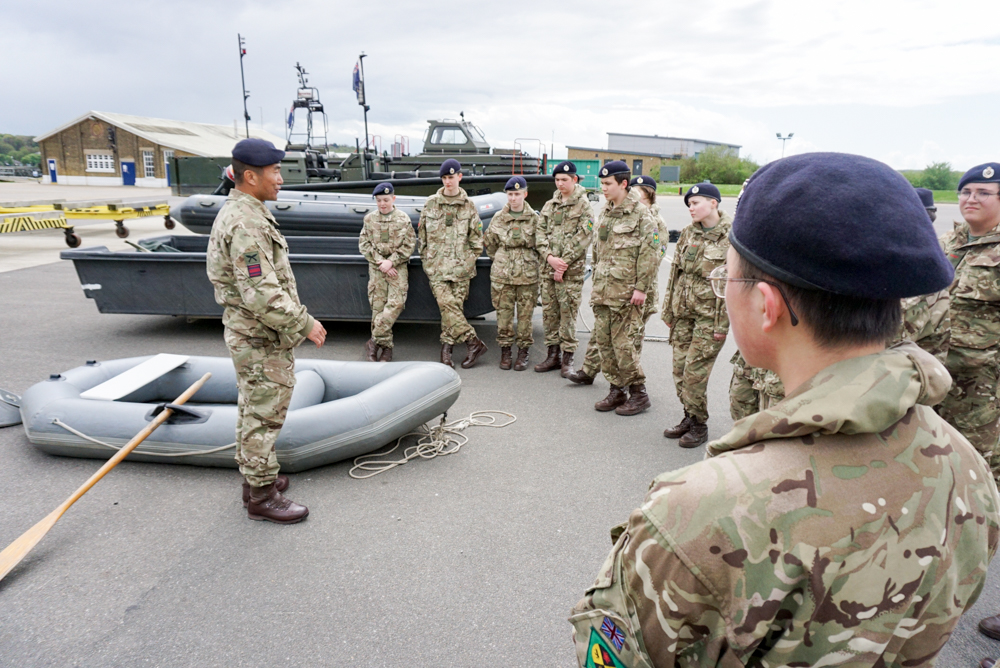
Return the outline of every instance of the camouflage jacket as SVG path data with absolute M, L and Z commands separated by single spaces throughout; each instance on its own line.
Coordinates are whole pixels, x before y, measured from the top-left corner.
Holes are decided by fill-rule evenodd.
M 712 270 L 725 264 L 729 243 L 728 237 L 732 220 L 728 214 L 720 210 L 720 222 L 710 229 L 703 228 L 700 223 L 694 223 L 684 228 L 679 237 L 672 263 L 670 280 L 665 294 L 661 317 L 670 327 L 681 318 L 708 318 L 713 320 L 713 334 L 728 334 L 729 323 L 724 300 L 716 297 L 708 279 Z
M 738 349 L 730 360 L 733 366 L 733 373 L 746 379 L 750 382 L 752 387 L 760 396 L 759 410 L 764 410 L 784 399 L 784 387 L 780 377 L 774 372 L 766 369 L 750 366 L 746 361 Z
M 737 422 L 729 434 L 709 444 L 707 460 L 656 477 L 643 505 L 632 513 L 592 586 L 571 614 L 580 665 L 651 666 L 931 666 L 962 613 L 976 602 L 1000 536 L 999 496 L 988 467 L 969 442 L 928 407 L 950 388 L 950 378 L 938 361 L 911 343 L 881 352 L 832 364 L 794 391 L 782 403 Z
M 442 186 L 435 195 L 428 198 L 421 212 L 418 227 L 422 266 L 429 280 L 444 281 L 456 281 L 469 280 L 476 275 L 476 260 L 483 252 L 483 228 L 477 209 L 463 188 L 455 197 L 446 197 Z
M 587 247 L 590 245 L 593 228 L 593 209 L 587 197 L 586 190 L 577 183 L 575 189 L 567 201 L 563 203 L 561 193 L 557 190 L 549 201 L 543 207 L 540 213 L 536 235 L 536 245 L 541 260 L 543 276 L 550 278 L 555 271 L 546 260 L 551 255 L 564 260 L 569 266 L 563 276 L 568 277 L 582 277 L 585 273 Z
M 530 285 L 538 282 L 539 257 L 536 248 L 536 230 L 539 216 L 525 201 L 523 211 L 516 214 L 510 211 L 509 205 L 505 205 L 503 209 L 494 216 L 485 232 L 484 241 L 487 254 L 492 258 L 490 273 L 491 282 L 512 285 Z
M 293 348 L 302 342 L 312 329 L 315 321 L 299 300 L 295 279 L 289 262 L 287 242 L 277 228 L 277 223 L 268 209 L 253 196 L 233 188 L 213 224 L 207 252 L 206 267 L 208 277 L 215 287 L 215 300 L 224 307 L 223 324 L 228 328 L 249 338 L 269 339 L 280 348 Z
M 660 256 L 661 260 L 665 256 L 668 249 L 669 237 L 669 232 L 664 221 L 657 203 L 653 203 L 649 208 L 657 225 L 660 244 Z
M 949 311 L 950 299 L 949 289 L 945 289 L 937 293 L 901 299 L 902 317 L 901 325 L 893 344 L 907 339 L 912 341 L 943 363 L 946 363 L 951 335 L 951 320 Z
M 359 237 L 359 250 L 371 265 L 375 266 L 385 259 L 389 259 L 395 268 L 406 265 L 416 245 L 416 237 L 410 218 L 406 213 L 394 208 L 388 215 L 384 215 L 376 210 L 367 214 L 364 219 L 362 230 Z
M 1000 301 L 1000 229 L 996 228 L 989 233 L 970 243 L 968 223 L 956 221 L 954 231 L 942 238 L 942 244 L 949 259 L 955 268 L 955 277 L 950 289 L 951 347 L 989 351 L 994 357 L 1000 348 Z
M 660 260 L 660 243 L 657 224 L 647 207 L 631 197 L 625 197 L 621 204 L 615 207 L 606 204 L 600 215 L 594 242 L 594 266 L 591 304 L 620 306 L 631 299 L 634 290 L 649 294 L 650 288 L 654 286 Z

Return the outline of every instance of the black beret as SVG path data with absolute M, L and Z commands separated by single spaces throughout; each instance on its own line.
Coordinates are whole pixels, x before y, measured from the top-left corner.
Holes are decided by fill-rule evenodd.
M 1000 183 L 1000 163 L 991 162 L 976 166 L 967 171 L 962 177 L 958 185 L 957 190 L 961 191 L 968 183 Z
M 454 159 L 449 159 L 443 162 L 439 170 L 439 176 L 442 176 L 461 173 L 462 167 L 458 160 Z
M 690 196 L 701 196 L 714 199 L 719 202 L 721 202 L 721 194 L 718 188 L 712 184 L 707 182 L 704 182 L 693 185 L 684 196 L 684 202 L 687 207 Z
M 924 188 L 915 188 L 915 190 L 925 208 L 934 208 L 935 206 L 932 190 Z
M 652 177 L 648 176 L 635 176 L 630 182 L 629 186 L 644 186 L 651 187 L 655 190 L 657 185 L 656 181 Z
M 599 173 L 601 178 L 620 174 L 627 174 L 631 172 L 627 164 L 623 161 L 612 161 L 604 164 Z
M 559 163 L 555 166 L 552 172 L 553 176 L 560 174 L 566 174 L 574 176 L 578 176 L 576 164 L 567 160 Z
M 911 185 L 901 174 L 885 164 L 866 157 L 836 153 L 805 153 L 774 161 L 759 169 L 746 184 L 731 227 L 730 240 L 735 250 L 751 264 L 785 282 L 802 288 L 870 299 L 894 299 L 937 292 L 950 284 L 955 272 L 940 247 L 926 210 Z
M 388 182 L 382 182 L 377 185 L 373 192 L 372 196 L 375 197 L 379 195 L 387 195 L 394 194 L 394 188 L 392 184 Z
M 520 176 L 512 176 L 506 183 L 504 190 L 507 191 L 526 191 L 528 187 L 526 180 Z
M 276 148 L 271 142 L 256 138 L 250 138 L 239 141 L 232 150 L 232 158 L 248 165 L 262 167 L 280 163 L 286 153 Z

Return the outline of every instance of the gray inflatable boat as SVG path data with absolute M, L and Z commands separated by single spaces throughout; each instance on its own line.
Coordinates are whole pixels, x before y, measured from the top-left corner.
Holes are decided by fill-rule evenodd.
M 150 360 L 151 356 L 88 363 L 30 387 L 21 399 L 20 413 L 28 439 L 38 448 L 53 455 L 100 459 L 108 459 L 151 421 L 161 405 L 172 401 L 207 371 L 213 376 L 185 407 L 158 429 L 126 458 L 131 461 L 158 462 L 218 467 L 235 467 L 234 450 L 237 392 L 235 372 L 230 358 L 190 356 L 185 363 L 115 401 L 87 399 L 80 395 Z M 298 472 L 375 451 L 447 411 L 459 396 L 461 379 L 453 369 L 435 362 L 375 363 L 301 359 L 296 361 L 296 384 L 285 423 L 276 444 L 277 456 L 283 472 Z

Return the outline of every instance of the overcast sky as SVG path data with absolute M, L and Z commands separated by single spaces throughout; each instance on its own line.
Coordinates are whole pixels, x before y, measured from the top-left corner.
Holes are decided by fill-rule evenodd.
M 855 0 L 822 3 L 778 0 L 685 3 L 650 0 L 641 3 L 587 2 L 414 2 L 342 1 L 248 2 L 104 0 L 100 3 L 56 0 L 43 3 L 2 3 L 5 60 L 0 70 L 0 132 L 38 135 L 93 109 L 154 117 L 227 124 L 242 118 L 237 32 L 246 38 L 245 70 L 252 122 L 284 137 L 283 118 L 297 87 L 294 63 L 301 62 L 320 91 L 329 116 L 331 142 L 350 143 L 363 136 L 362 114 L 350 86 L 357 54 L 364 50 L 370 133 L 380 135 L 386 149 L 396 134 L 408 135 L 413 149 L 419 150 L 427 119 L 464 116 L 481 127 L 493 146 L 509 147 L 520 137 L 555 144 L 555 157 L 566 157 L 566 145 L 607 147 L 607 132 L 691 137 L 741 144 L 743 153 L 763 163 L 781 156 L 775 133 L 795 133 L 785 152 L 836 151 L 866 154 L 898 168 L 921 168 L 934 161 L 949 161 L 957 170 L 1000 157 L 996 127 L 1000 105 L 1000 2 Z M 532 154 L 536 143 L 521 141 Z

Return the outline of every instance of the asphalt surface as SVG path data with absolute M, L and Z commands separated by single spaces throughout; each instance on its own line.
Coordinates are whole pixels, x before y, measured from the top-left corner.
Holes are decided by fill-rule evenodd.
M 473 323 L 491 349 L 473 370 L 460 370 L 464 388 L 448 419 L 487 409 L 510 411 L 518 420 L 506 429 L 469 428 L 470 442 L 457 455 L 411 463 L 364 482 L 348 477 L 349 461 L 292 476 L 289 496 L 312 510 L 306 522 L 288 527 L 247 520 L 240 501 L 240 480 L 236 471 L 163 464 L 122 463 L 78 502 L 18 567 L 0 582 L 0 666 L 440 666 L 575 666 L 567 613 L 593 579 L 611 545 L 608 530 L 640 503 L 650 480 L 660 472 L 700 461 L 703 450 L 682 450 L 661 434 L 683 416 L 670 380 L 671 351 L 667 343 L 647 341 L 642 356 L 653 408 L 633 418 L 595 412 L 591 406 L 608 391 L 605 380 L 580 388 L 551 373 L 499 371 L 493 319 Z M 101 315 L 85 296 L 68 261 L 0 272 L 0 387 L 20 393 L 49 375 L 95 360 L 164 352 L 226 356 L 220 323 L 166 317 Z M 98 461 L 51 457 L 33 448 L 20 427 L 0 428 L 0 458 L 7 473 L 5 501 L 0 507 L 0 547 L 5 547 L 61 503 L 98 468 Z M 937 663 L 941 666 L 973 666 L 1000 646 L 975 632 L 978 618 L 1000 611 L 1000 584 L 994 567 L 977 606 L 963 618 Z M 361 360 L 367 324 L 330 324 L 326 346 L 299 348 L 299 357 Z M 710 437 L 719 437 L 730 427 L 727 392 L 734 346 L 730 337 L 709 383 Z M 397 360 L 436 359 L 439 349 L 437 327 L 404 323 L 396 328 Z M 669 227 L 679 229 L 688 219 L 678 197 L 661 201 Z M 540 308 L 535 318 L 531 363 L 542 360 Z M 653 318 L 648 334 L 666 335 L 665 325 Z M 958 214 L 955 205 L 942 205 L 942 221 Z M 585 306 L 580 329 L 592 318 Z M 581 332 L 581 358 L 588 337 Z

